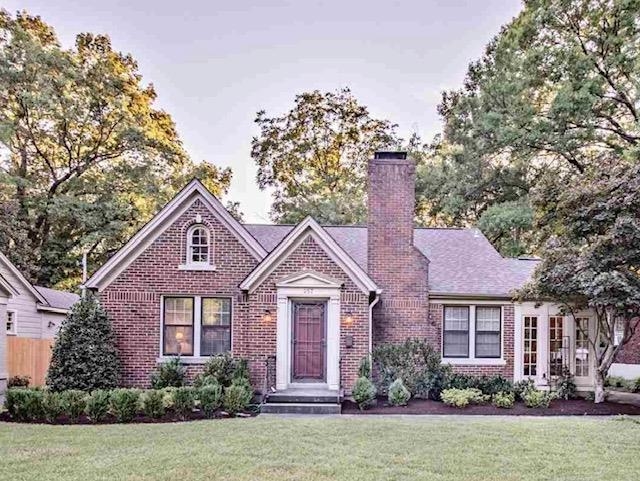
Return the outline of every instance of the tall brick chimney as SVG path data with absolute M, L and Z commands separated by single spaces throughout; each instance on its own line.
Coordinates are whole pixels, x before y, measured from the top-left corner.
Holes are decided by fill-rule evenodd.
M 414 245 L 415 175 L 415 162 L 407 156 L 407 152 L 376 152 L 368 167 L 368 272 L 383 292 L 373 314 L 373 337 L 374 345 L 384 342 L 399 342 L 409 338 L 420 338 L 435 342 L 437 334 L 428 324 L 428 260 Z

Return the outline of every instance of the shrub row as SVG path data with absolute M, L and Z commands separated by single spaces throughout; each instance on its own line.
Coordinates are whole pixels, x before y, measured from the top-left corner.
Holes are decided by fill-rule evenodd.
M 84 414 L 91 421 L 96 423 L 104 421 L 111 415 L 119 423 L 131 422 L 139 413 L 154 419 L 163 418 L 168 411 L 178 419 L 184 420 L 189 418 L 194 410 L 199 408 L 208 418 L 213 417 L 221 407 L 231 415 L 246 411 L 254 393 L 246 379 L 236 381 L 224 388 L 218 382 L 211 381 L 199 387 L 170 387 L 159 390 L 120 389 L 106 390 L 96 390 L 88 394 L 82 391 L 72 390 L 57 392 L 39 389 L 13 388 L 6 391 L 5 407 L 12 418 L 18 421 L 38 421 L 42 420 L 53 423 L 63 418 L 75 423 Z
M 204 366 L 202 372 L 195 377 L 194 386 L 199 388 L 208 384 L 216 383 L 223 387 L 229 387 L 235 381 L 239 379 L 249 380 L 248 362 L 244 359 L 233 358 L 229 353 L 224 354 L 211 357 Z M 181 387 L 185 386 L 186 371 L 185 367 L 181 364 L 179 356 L 159 365 L 155 371 L 151 376 L 151 387 L 154 389 L 162 389 L 170 387 Z

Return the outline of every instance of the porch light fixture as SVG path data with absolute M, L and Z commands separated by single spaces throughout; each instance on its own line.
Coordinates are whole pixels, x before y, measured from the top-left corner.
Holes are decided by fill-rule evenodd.
M 345 316 L 343 321 L 345 325 L 349 326 L 353 324 L 353 316 L 352 312 L 349 311 L 345 313 Z
M 265 310 L 265 311 L 262 319 L 264 323 L 271 323 L 271 322 L 273 318 L 270 310 Z

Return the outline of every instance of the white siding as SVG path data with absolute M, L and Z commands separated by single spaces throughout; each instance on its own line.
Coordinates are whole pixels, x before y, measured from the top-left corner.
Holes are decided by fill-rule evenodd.
M 42 313 L 38 311 L 36 306 L 37 300 L 33 294 L 28 289 L 1 261 L 0 264 L 0 272 L 10 285 L 20 293 L 14 296 L 8 300 L 7 311 L 16 311 L 17 327 L 17 335 L 21 337 L 41 338 L 43 333 L 43 324 Z

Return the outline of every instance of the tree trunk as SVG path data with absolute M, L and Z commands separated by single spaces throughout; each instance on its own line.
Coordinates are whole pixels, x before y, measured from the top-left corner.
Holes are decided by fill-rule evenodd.
M 594 403 L 601 403 L 605 401 L 605 375 L 604 377 L 598 368 L 595 374 L 595 382 L 594 399 Z

